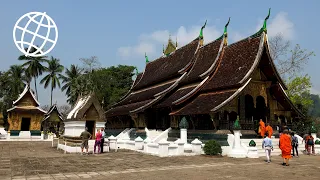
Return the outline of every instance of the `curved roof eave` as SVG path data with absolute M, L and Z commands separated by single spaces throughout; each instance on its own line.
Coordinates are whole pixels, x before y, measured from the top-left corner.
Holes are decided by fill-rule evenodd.
M 212 110 L 210 111 L 215 112 L 226 105 L 228 103 L 238 96 L 242 91 L 249 83 L 251 81 L 251 77 L 248 81 L 247 79 L 247 82 L 241 87 L 231 96 L 219 105 L 212 109 Z

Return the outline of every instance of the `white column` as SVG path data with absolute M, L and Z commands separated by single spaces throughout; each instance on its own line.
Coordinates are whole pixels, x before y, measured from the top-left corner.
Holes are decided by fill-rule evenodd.
M 247 157 L 248 151 L 244 149 L 241 145 L 240 138 L 240 130 L 234 130 L 234 140 L 233 144 L 232 149 L 228 155 L 229 157 L 240 158 L 245 158 Z
M 152 142 L 151 141 L 151 140 L 148 136 L 144 141 L 144 152 L 147 153 L 148 153 L 148 143 Z
M 240 130 L 234 130 L 234 139 L 233 148 L 240 148 Z
M 187 129 L 180 129 L 180 135 L 181 141 L 185 143 L 186 145 L 187 143 Z
M 178 150 L 177 151 L 178 155 L 183 155 L 184 153 L 184 145 L 185 143 L 180 139 L 179 139 L 174 142 L 174 143 L 178 145 Z
M 10 132 L 8 131 L 6 139 L 9 140 L 10 140 Z
M 170 144 L 167 140 L 163 139 L 158 143 L 159 145 L 159 156 L 162 157 L 167 157 L 168 155 L 169 149 L 168 151 L 169 145 Z
M 135 150 L 142 150 L 144 145 L 144 144 L 143 140 L 140 136 L 136 138 L 135 141 Z
M 311 133 L 311 135 L 314 139 L 314 143 L 316 141 L 317 137 L 317 133 Z
M 201 147 L 202 143 L 203 142 L 199 141 L 200 140 L 196 138 L 196 139 L 191 142 L 192 146 L 192 152 L 196 154 L 201 154 Z
M 112 135 L 108 138 L 109 142 L 110 150 L 114 150 L 117 151 L 117 138 Z

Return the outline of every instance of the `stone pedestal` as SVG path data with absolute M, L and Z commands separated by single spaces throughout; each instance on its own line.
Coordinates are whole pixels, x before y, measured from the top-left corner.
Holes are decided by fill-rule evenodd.
M 184 145 L 185 143 L 180 139 L 179 139 L 175 141 L 175 145 L 176 143 L 178 145 L 177 154 L 179 155 L 183 155 L 184 153 Z
M 159 145 L 159 156 L 162 157 L 167 157 L 169 153 L 169 145 L 170 143 L 164 139 L 163 139 L 158 143 Z
M 144 144 L 143 140 L 140 136 L 136 138 L 135 141 L 135 150 L 142 150 L 144 145 Z
M 201 148 L 202 142 L 200 141 L 196 138 L 196 139 L 191 142 L 192 146 L 192 152 L 196 154 L 201 154 Z
M 241 146 L 240 139 L 240 130 L 234 130 L 234 140 L 233 144 L 232 149 L 228 155 L 229 157 L 240 158 L 246 158 L 247 156 L 247 151 Z
M 186 145 L 187 143 L 187 129 L 180 129 L 180 137 L 181 141 L 185 143 Z
M 259 158 L 258 152 L 258 148 L 256 147 L 248 147 L 248 152 L 247 157 L 250 158 Z
M 85 126 L 86 122 L 84 121 L 66 121 L 65 123 L 64 121 L 65 127 L 64 135 L 67 136 L 80 136 L 81 133 L 85 130 Z
M 0 139 L 6 139 L 8 134 L 4 129 L 4 127 L 1 127 L 1 124 L 0 127 Z
M 114 150 L 117 151 L 117 138 L 112 135 L 108 138 L 109 142 L 110 150 Z

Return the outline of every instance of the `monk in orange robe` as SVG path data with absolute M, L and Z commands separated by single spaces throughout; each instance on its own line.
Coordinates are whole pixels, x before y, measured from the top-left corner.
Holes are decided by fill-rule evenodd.
M 262 120 L 261 118 L 259 124 L 260 124 L 259 129 L 260 127 L 259 131 L 260 129 L 260 137 L 261 135 L 263 139 L 265 134 L 266 129 L 265 128 L 265 124 Z
M 266 130 L 267 133 L 268 131 L 268 136 L 270 139 L 273 133 L 273 128 L 269 125 L 271 124 L 267 123 Z
M 291 155 L 292 147 L 291 140 L 291 136 L 289 134 L 287 129 L 286 129 L 282 132 L 284 133 L 280 136 L 279 145 L 279 146 L 282 152 L 283 163 L 282 165 L 290 166 L 289 165 L 289 158 L 290 160 L 292 156 Z

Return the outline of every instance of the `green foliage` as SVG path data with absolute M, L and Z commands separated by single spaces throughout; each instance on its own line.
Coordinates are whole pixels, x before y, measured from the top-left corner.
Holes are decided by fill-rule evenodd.
M 286 91 L 289 97 L 293 103 L 294 104 L 304 113 L 306 114 L 309 108 L 312 106 L 313 102 L 310 95 L 311 84 L 310 80 L 310 76 L 306 75 L 304 76 L 298 76 L 294 78 L 289 78 L 289 80 L 287 83 L 288 90 Z
M 320 141 L 317 139 L 315 142 L 315 144 L 320 145 Z
M 206 142 L 204 148 L 203 148 L 206 155 L 218 155 L 222 153 L 222 149 L 220 144 L 216 141 L 214 140 L 210 140 Z
M 320 117 L 320 99 L 319 95 L 311 94 L 310 93 L 310 97 L 313 102 L 313 104 L 310 108 L 309 111 L 309 115 L 312 117 Z
M 80 72 L 76 70 L 76 66 L 73 66 L 73 70 L 67 70 L 68 74 L 64 77 L 63 81 L 65 84 L 63 89 L 66 89 L 70 88 L 70 93 L 65 93 L 68 97 L 68 102 L 72 105 L 74 104 L 79 95 L 85 95 L 89 93 L 94 92 L 99 100 L 102 104 L 105 110 L 115 103 L 128 92 L 133 82 L 131 77 L 134 76 L 134 71 L 135 67 L 131 66 L 120 65 L 116 67 L 112 66 L 107 68 L 103 68 L 91 69 L 93 67 L 85 68 L 87 69 L 86 73 L 80 74 Z M 89 73 L 88 69 L 92 70 Z
M 250 148 L 251 147 L 255 147 L 256 145 L 255 141 L 253 140 L 252 139 L 249 143 Z

